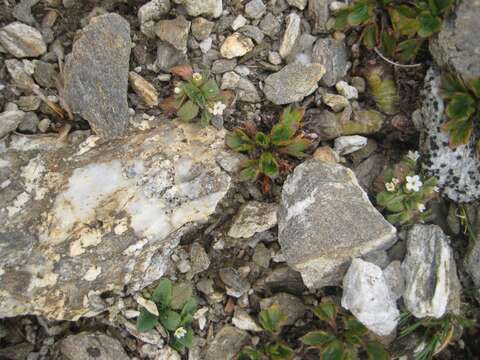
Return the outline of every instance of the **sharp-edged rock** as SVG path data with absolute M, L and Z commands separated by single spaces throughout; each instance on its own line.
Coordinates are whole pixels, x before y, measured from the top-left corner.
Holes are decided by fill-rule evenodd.
M 328 87 L 333 86 L 346 75 L 348 68 L 348 58 L 345 44 L 343 40 L 336 40 L 331 37 L 319 38 L 313 47 L 312 62 L 322 64 L 325 68 L 326 72 L 321 80 L 321 84 Z
M 277 205 L 273 203 L 262 203 L 255 201 L 251 201 L 241 207 L 241 208 L 235 217 L 233 222 L 229 230 L 228 235 L 235 238 L 250 238 L 256 233 L 265 231 L 273 227 L 277 224 Z
M 65 359 L 72 360 L 85 360 L 90 359 L 113 360 L 129 360 L 130 358 L 126 353 L 121 344 L 118 340 L 106 335 L 102 333 L 91 333 L 83 332 L 78 334 L 69 336 L 61 340 L 57 345 L 60 353 Z
M 249 336 L 247 332 L 230 325 L 224 325 L 218 332 L 208 346 L 204 359 L 215 360 L 232 360 L 248 342 Z
M 47 48 L 40 32 L 34 28 L 20 22 L 13 22 L 0 29 L 0 45 L 14 56 L 18 58 L 33 57 L 37 57 L 44 54 L 46 52 Z

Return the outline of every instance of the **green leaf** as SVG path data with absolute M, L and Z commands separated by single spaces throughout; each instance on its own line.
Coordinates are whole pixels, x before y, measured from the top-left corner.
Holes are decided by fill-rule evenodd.
M 196 105 L 190 100 L 189 100 L 181 107 L 177 113 L 177 115 L 181 120 L 186 121 L 190 121 L 195 118 L 198 114 L 200 108 Z
M 218 95 L 220 91 L 216 82 L 214 79 L 210 79 L 205 83 L 201 86 L 201 89 L 205 98 L 208 100 L 213 99 L 218 96 Z
M 283 145 L 293 137 L 298 130 L 304 113 L 304 109 L 296 109 L 291 107 L 287 107 L 283 112 L 280 119 L 280 122 L 274 126 L 271 130 L 270 135 L 272 144 L 277 145 Z
M 177 341 L 181 344 L 187 348 L 191 347 L 193 340 L 194 335 L 193 330 L 189 327 L 185 329 L 187 331 L 184 337 L 175 340 Z
M 477 98 L 480 98 L 480 78 L 476 78 L 478 79 L 471 80 L 468 84 L 470 88 Z
M 333 324 L 334 324 L 336 319 L 337 313 L 338 310 L 336 305 L 332 302 L 324 302 L 317 306 L 313 311 L 316 316 L 321 320 L 329 322 Z
M 436 10 L 434 14 L 434 15 L 438 15 L 443 13 L 447 10 L 453 6 L 454 2 L 453 0 L 433 0 L 430 2 L 434 3 Z M 432 11 L 435 9 L 431 9 Z
M 268 148 L 270 144 L 270 140 L 269 136 L 264 133 L 260 131 L 258 131 L 255 136 L 255 143 L 260 147 L 266 149 Z
M 303 138 L 299 136 L 291 141 L 288 145 L 278 148 L 278 152 L 285 154 L 298 158 L 302 158 L 308 156 L 303 152 L 306 150 L 311 146 L 311 141 L 307 139 Z
M 387 221 L 388 221 L 393 224 L 398 224 L 402 225 L 407 223 L 411 221 L 412 217 L 412 214 L 406 211 L 402 211 L 404 212 L 394 213 L 396 214 L 390 214 L 386 216 Z
M 263 354 L 259 351 L 251 347 L 245 347 L 239 355 L 237 359 L 238 360 L 262 360 L 262 358 Z
M 322 357 L 322 360 L 343 360 L 344 351 L 344 347 L 342 343 L 340 341 L 335 339 L 325 345 L 321 353 Z
M 420 37 L 427 38 L 431 36 L 435 33 L 440 31 L 441 27 L 441 19 L 437 17 L 434 17 L 430 15 L 422 15 L 424 16 L 420 16 L 420 27 L 418 31 L 418 34 Z
M 400 36 L 411 37 L 415 35 L 420 25 L 415 12 L 412 7 L 405 5 L 400 5 L 400 6 L 393 8 L 388 9 L 394 32 Z
M 334 26 L 335 30 L 339 30 L 340 31 L 345 30 L 348 26 L 348 17 L 350 12 L 349 9 L 342 9 L 344 10 L 340 10 L 335 17 L 335 24 Z
M 179 326 L 189 326 L 193 321 L 193 315 L 191 314 L 186 314 L 182 316 L 181 317 L 181 318 Z
M 180 323 L 181 319 L 180 314 L 172 310 L 166 310 L 160 314 L 160 321 L 164 328 L 170 331 L 175 331 L 178 327 Z
M 351 331 L 360 336 L 363 336 L 367 334 L 368 330 L 364 325 L 355 318 L 354 317 L 350 317 L 346 319 L 345 323 L 345 327 L 346 329 Z
M 350 26 L 357 26 L 365 22 L 369 19 L 369 8 L 367 3 L 362 1 L 360 1 L 355 3 L 352 7 L 350 12 L 347 18 L 347 21 Z
M 285 108 L 280 117 L 280 123 L 289 127 L 296 132 L 300 126 L 301 120 L 303 119 L 304 113 L 304 109 L 302 108 L 295 108 L 290 106 L 286 108 Z
M 442 96 L 447 99 L 451 98 L 459 93 L 463 93 L 467 92 L 467 90 L 459 78 L 453 74 L 447 74 L 442 74 L 441 80 L 441 84 Z
M 203 126 L 206 126 L 210 124 L 212 118 L 212 114 L 206 110 L 203 110 L 201 115 L 201 119 L 200 121 Z
M 158 323 L 158 316 L 154 315 L 149 312 L 144 308 L 143 307 L 140 311 L 139 317 L 137 319 L 136 327 L 139 332 L 145 332 L 150 330 L 154 328 Z
M 164 278 L 160 280 L 158 285 L 154 291 L 151 300 L 157 304 L 164 306 L 169 306 L 172 298 L 172 283 L 169 279 L 165 278 Z
M 236 151 L 241 152 L 247 152 L 253 150 L 254 146 L 253 140 L 241 129 L 237 128 L 232 132 L 227 135 L 226 140 L 227 146 Z
M 372 49 L 376 46 L 377 32 L 377 28 L 376 24 L 370 24 L 365 27 L 363 31 L 361 36 L 363 45 L 368 49 Z
M 392 35 L 387 32 L 389 31 L 382 31 L 381 34 L 381 49 L 383 54 L 388 57 L 392 57 L 394 53 L 396 46 L 396 40 Z
M 183 306 L 183 307 L 180 314 L 182 317 L 188 314 L 192 314 L 196 311 L 198 303 L 196 299 L 192 297 L 193 298 L 188 299 Z
M 194 85 L 190 83 L 186 83 L 182 88 L 185 93 L 191 101 L 198 105 L 200 107 L 204 107 L 206 103 L 206 100 L 202 92 L 199 88 Z
M 391 192 L 383 191 L 378 193 L 376 197 L 377 203 L 381 206 L 392 212 L 399 212 L 405 209 L 404 201 L 406 196 L 400 192 Z
M 450 147 L 454 148 L 460 145 L 467 144 L 471 136 L 473 129 L 473 120 L 470 118 L 462 118 L 458 119 L 453 119 L 443 124 L 442 130 L 449 133 L 449 143 Z
M 456 119 L 469 118 L 475 111 L 475 100 L 468 94 L 456 94 L 450 101 L 447 106 L 446 113 L 449 118 Z
M 273 334 L 279 333 L 283 324 L 287 318 L 283 313 L 279 305 L 275 304 L 260 312 L 259 319 L 260 323 L 264 330 Z
M 293 358 L 294 352 L 292 349 L 287 346 L 278 342 L 273 344 L 269 344 L 266 348 L 266 352 L 272 360 L 289 360 Z
M 271 178 L 276 178 L 279 174 L 279 166 L 275 158 L 272 153 L 268 152 L 264 152 L 261 156 L 259 160 L 259 168 L 262 173 Z
M 252 165 L 245 168 L 241 170 L 240 175 L 240 180 L 243 181 L 255 181 L 257 178 L 259 174 L 258 164 L 254 165 Z
M 327 343 L 335 339 L 335 336 L 322 330 L 317 330 L 319 331 L 312 331 L 308 333 L 301 338 L 301 340 L 305 345 L 312 346 L 319 348 L 321 348 Z
M 399 43 L 396 50 L 398 57 L 400 61 L 405 63 L 410 62 L 415 59 L 417 53 L 420 48 L 421 43 L 419 40 L 415 39 L 409 39 Z
M 389 360 L 390 356 L 381 343 L 371 341 L 373 342 L 368 342 L 366 346 L 366 350 L 368 357 L 369 360 Z

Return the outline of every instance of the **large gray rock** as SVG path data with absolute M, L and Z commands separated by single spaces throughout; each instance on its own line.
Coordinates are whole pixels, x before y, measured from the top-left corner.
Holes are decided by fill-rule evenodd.
M 14 22 L 0 29 L 0 45 L 10 53 L 17 58 L 34 57 L 42 55 L 46 52 L 47 48 L 40 32 L 32 27 L 19 22 Z
M 358 259 L 354 259 L 343 280 L 343 287 L 342 306 L 346 309 L 351 311 L 353 315 L 371 331 L 380 336 L 387 336 L 393 333 L 398 323 L 398 319 L 400 314 L 393 296 L 387 283 L 381 268 L 374 264 Z
M 390 247 L 395 241 L 396 231 L 371 204 L 367 195 L 359 185 L 352 171 L 338 164 L 330 164 L 311 159 L 298 166 L 287 179 L 283 187 L 280 207 L 278 215 L 279 241 L 286 259 L 290 266 L 301 273 L 305 284 L 311 289 L 329 285 L 337 285 L 342 278 L 352 258 L 358 257 L 373 251 Z
M 333 86 L 346 75 L 348 68 L 348 58 L 345 44 L 343 40 L 336 40 L 331 37 L 319 38 L 313 47 L 312 62 L 322 64 L 326 70 L 325 76 L 320 80 L 321 85 L 328 86 L 328 87 Z
M 118 340 L 101 333 L 91 333 L 83 332 L 78 334 L 69 336 L 60 341 L 57 346 L 62 359 L 69 360 L 129 360 L 130 358 L 126 353 L 121 344 Z
M 437 38 L 434 38 L 430 43 L 430 50 L 435 60 L 439 65 L 448 67 L 455 73 L 460 75 L 466 80 L 468 80 L 480 77 L 480 43 L 478 37 L 480 30 L 480 2 L 477 0 L 462 0 L 454 13 L 442 23 L 442 29 Z
M 51 319 L 75 319 L 81 316 L 92 316 L 104 310 L 106 306 L 101 297 L 102 293 L 135 292 L 159 279 L 167 269 L 169 257 L 182 235 L 194 231 L 198 224 L 206 224 L 231 186 L 230 177 L 215 163 L 215 158 L 224 147 L 224 131 L 218 131 L 211 127 L 201 128 L 194 125 L 165 122 L 152 132 L 133 135 L 127 139 L 108 142 L 95 147 L 95 137 L 88 138 L 80 147 L 63 146 L 54 138 L 29 139 L 15 136 L 9 146 L 5 141 L 0 144 L 0 182 L 3 188 L 0 192 L 0 252 L 0 318 L 28 314 L 38 314 Z
M 407 245 L 407 253 L 402 265 L 402 271 L 404 275 L 406 288 L 403 297 L 405 305 L 410 312 L 418 318 L 429 317 L 441 318 L 446 312 L 452 312 L 456 314 L 460 313 L 460 294 L 461 286 L 457 274 L 452 251 L 448 243 L 448 238 L 437 225 L 416 225 L 408 232 Z
M 420 145 L 422 165 L 425 171 L 438 179 L 438 185 L 442 193 L 456 202 L 470 202 L 480 198 L 480 170 L 476 148 L 476 135 L 472 136 L 469 144 L 457 146 L 454 150 L 448 146 L 449 135 L 440 128 L 447 120 L 445 114 L 445 104 L 440 94 L 441 78 L 437 69 L 432 68 L 427 71 L 424 88 L 422 92 L 422 105 L 414 118 L 417 129 L 421 131 Z
M 287 104 L 303 100 L 307 96 L 313 93 L 318 87 L 318 82 L 325 73 L 325 67 L 319 64 L 312 64 L 306 65 L 298 63 L 293 63 L 286 66 L 276 73 L 270 75 L 265 79 L 264 88 L 263 90 L 268 100 L 278 105 Z
M 65 92 L 65 100 L 74 112 L 78 113 L 89 122 L 94 131 L 100 136 L 106 139 L 116 138 L 125 134 L 129 119 L 127 98 L 129 63 L 131 49 L 130 28 L 129 23 L 119 15 L 110 13 L 92 19 L 89 25 L 84 28 L 81 36 L 74 43 L 72 53 L 67 56 L 64 70 Z

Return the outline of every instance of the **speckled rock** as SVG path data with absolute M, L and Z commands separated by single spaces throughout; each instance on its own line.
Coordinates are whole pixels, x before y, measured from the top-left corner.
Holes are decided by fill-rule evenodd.
M 169 256 L 184 234 L 207 222 L 231 186 L 231 179 L 215 162 L 216 157 L 223 148 L 225 132 L 209 127 L 203 128 L 190 124 L 177 124 L 165 122 L 153 131 L 95 146 L 96 137 L 89 138 L 78 147 L 63 145 L 53 137 L 34 139 L 15 137 L 9 144 L 0 142 L 0 184 L 6 184 L 0 194 L 0 248 L 3 255 L 0 261 L 0 317 L 9 317 L 24 314 L 37 314 L 53 319 L 75 319 L 81 316 L 92 316 L 104 310 L 107 305 L 102 299 L 102 293 L 135 292 L 159 279 L 167 269 Z
M 262 203 L 255 201 L 251 201 L 241 207 L 234 219 L 234 220 L 229 230 L 228 235 L 235 238 L 247 238 L 252 237 L 256 233 L 265 231 L 271 228 L 277 224 L 277 205 L 273 203 Z
M 0 29 L 0 45 L 10 53 L 17 58 L 34 57 L 40 56 L 46 52 L 47 48 L 40 32 L 32 27 L 19 22 L 13 22 Z
M 78 334 L 69 336 L 63 339 L 56 345 L 63 358 L 69 360 L 88 360 L 92 359 L 105 360 L 129 360 L 130 358 L 126 353 L 121 344 L 118 340 L 106 335 L 102 333 L 91 333 L 83 332 Z
M 106 139 L 116 138 L 125 134 L 129 119 L 127 98 L 129 63 L 131 49 L 130 24 L 118 14 L 110 13 L 92 19 L 89 25 L 84 28 L 81 36 L 74 43 L 72 53 L 67 56 L 64 69 L 65 95 L 65 100 L 74 112 L 78 113 L 89 122 L 94 131 L 100 136 Z
M 446 106 L 440 95 L 440 87 L 441 81 L 439 71 L 431 67 L 426 74 L 424 89 L 422 93 L 423 99 L 416 125 L 421 132 L 420 146 L 422 166 L 430 175 L 437 177 L 440 190 L 442 194 L 457 202 L 470 202 L 480 198 L 480 169 L 475 145 L 477 141 L 473 135 L 468 144 L 452 149 L 448 146 L 448 134 L 440 130 L 442 124 L 447 121 L 444 111 Z
M 322 162 L 312 159 L 300 164 L 284 183 L 278 217 L 279 242 L 288 264 L 301 273 L 305 284 L 311 289 L 338 284 L 342 278 L 352 258 L 358 257 L 376 250 L 387 248 L 394 244 L 396 231 L 371 204 L 366 193 L 362 190 L 352 171 L 341 165 Z
M 348 68 L 348 58 L 345 44 L 343 40 L 336 40 L 331 37 L 319 38 L 313 47 L 312 62 L 322 64 L 326 70 L 325 76 L 321 80 L 321 84 L 328 87 L 333 86 L 346 75 Z

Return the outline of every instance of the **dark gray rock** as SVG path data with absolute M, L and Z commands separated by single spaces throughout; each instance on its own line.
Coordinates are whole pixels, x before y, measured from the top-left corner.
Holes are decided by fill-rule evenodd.
M 55 83 L 58 73 L 55 65 L 43 61 L 37 60 L 33 61 L 35 68 L 33 76 L 37 84 L 45 88 L 50 88 L 55 87 Z
M 323 33 L 328 32 L 326 26 L 329 14 L 329 0 L 309 0 L 307 11 L 307 16 L 313 24 L 313 33 L 317 34 L 318 33 Z
M 63 356 L 65 360 L 129 360 L 130 358 L 126 353 L 121 344 L 118 340 L 99 332 L 95 333 L 82 332 L 78 334 L 69 336 L 62 340 L 57 344 L 59 352 Z
M 346 75 L 348 68 L 348 58 L 345 44 L 343 40 L 335 40 L 333 37 L 319 38 L 313 47 L 312 62 L 321 64 L 325 67 L 326 71 L 320 82 L 320 84 L 328 87 L 333 86 Z
M 477 299 L 480 299 L 480 236 L 480 212 L 478 208 L 479 207 L 469 206 L 468 211 L 469 220 L 474 230 L 476 236 L 472 244 L 470 244 L 468 252 L 464 262 L 466 271 L 468 272 L 472 279 L 477 289 L 476 293 Z
M 24 117 L 23 119 L 18 126 L 17 130 L 24 133 L 28 133 L 32 134 L 36 132 L 37 131 L 37 127 L 39 123 L 39 119 L 35 112 L 26 112 Z
M 250 288 L 250 285 L 247 279 L 243 278 L 237 270 L 233 268 L 229 267 L 227 268 L 220 269 L 219 274 L 220 278 L 227 287 L 227 294 L 233 297 L 238 298 L 247 293 Z
M 31 12 L 31 8 L 39 2 L 39 0 L 21 0 L 14 8 L 12 14 L 16 19 L 20 21 L 29 25 L 34 25 L 36 21 Z
M 92 19 L 89 25 L 85 27 L 82 34 L 74 43 L 72 53 L 67 56 L 64 70 L 65 94 L 65 100 L 73 112 L 78 113 L 89 122 L 96 134 L 106 139 L 116 138 L 123 135 L 127 128 L 129 118 L 127 98 L 129 63 L 131 49 L 130 28 L 129 23 L 119 15 L 110 13 Z
M 259 302 L 262 310 L 266 309 L 273 305 L 278 305 L 282 311 L 287 317 L 283 325 L 292 325 L 305 314 L 306 308 L 301 299 L 291 294 L 287 293 L 278 293 L 272 297 L 263 299 Z
M 188 61 L 186 55 L 169 44 L 162 41 L 157 41 L 157 57 L 155 63 L 156 67 L 160 70 L 165 71 L 169 71 L 173 66 L 185 63 Z

